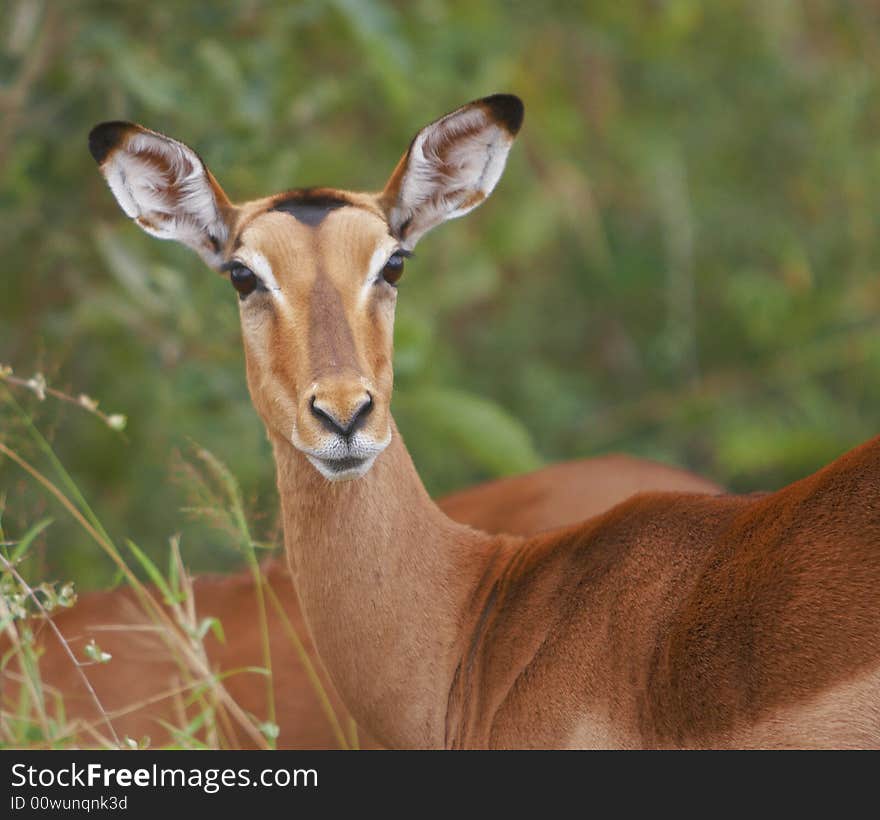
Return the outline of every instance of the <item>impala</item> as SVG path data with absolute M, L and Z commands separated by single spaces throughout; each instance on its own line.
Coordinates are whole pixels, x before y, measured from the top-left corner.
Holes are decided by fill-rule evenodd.
M 131 590 L 126 587 L 83 594 L 73 608 L 56 613 L 53 621 L 78 656 L 83 657 L 83 647 L 93 639 L 113 661 L 82 669 L 119 737 L 150 737 L 153 747 L 176 742 L 167 727 L 184 725 L 196 716 L 183 705 L 202 681 L 198 669 L 189 669 L 174 644 L 153 622 Z M 637 492 L 661 489 L 709 493 L 722 492 L 716 484 L 687 472 L 650 461 L 613 455 L 559 464 L 459 491 L 438 501 L 440 508 L 457 521 L 490 532 L 530 534 L 600 513 Z M 227 675 L 232 670 L 251 670 L 263 667 L 261 608 L 251 572 L 246 570 L 224 577 L 198 577 L 192 584 L 196 620 L 214 616 L 221 621 L 225 638 L 222 642 L 208 634 L 205 646 L 210 670 L 222 676 L 222 685 L 241 710 L 259 723 L 270 716 L 265 677 L 248 671 Z M 273 675 L 272 683 L 279 748 L 338 748 L 347 722 L 344 709 L 323 674 L 320 681 L 338 718 L 335 725 L 276 607 L 267 605 L 266 622 Z M 71 742 L 92 747 L 105 729 L 103 716 L 53 631 L 33 623 L 40 649 L 39 679 L 52 695 L 46 699 L 55 720 L 72 732 Z M 263 575 L 320 675 L 286 566 L 275 559 L 264 566 Z M 0 708 L 14 714 L 20 695 L 18 682 L 27 671 L 7 663 L 0 678 Z M 224 731 L 215 740 L 226 748 L 253 747 L 256 740 L 231 716 L 221 721 L 216 722 Z M 0 657 L 6 657 L 11 645 L 0 633 Z M 58 694 L 63 705 L 63 715 L 52 709 Z M 223 710 L 222 700 L 214 697 L 214 709 Z M 361 737 L 362 745 L 372 745 L 368 737 Z
M 496 186 L 523 117 L 522 103 L 511 95 L 495 95 L 464 106 L 421 129 L 379 193 L 357 193 L 331 188 L 295 190 L 234 206 L 190 147 L 131 123 L 100 124 L 90 135 L 91 150 L 121 208 L 148 233 L 193 247 L 212 268 L 225 273 L 238 293 L 249 390 L 273 445 L 288 561 L 314 645 L 345 705 L 360 725 L 390 747 L 627 747 L 870 746 L 880 743 L 880 443 L 876 438 L 803 481 L 761 498 L 645 493 L 583 523 L 531 537 L 485 534 L 450 520 L 428 497 L 391 417 L 392 331 L 398 283 L 415 243 L 430 229 L 479 205 Z

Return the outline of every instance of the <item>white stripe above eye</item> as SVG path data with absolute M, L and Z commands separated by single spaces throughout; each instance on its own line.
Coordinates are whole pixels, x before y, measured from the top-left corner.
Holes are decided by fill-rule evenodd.
M 387 243 L 383 242 L 373 253 L 370 259 L 366 278 L 363 286 L 361 290 L 361 300 L 367 298 L 380 272 L 385 265 L 397 246 L 393 241 Z
M 254 272 L 268 290 L 280 296 L 281 290 L 272 270 L 270 263 L 263 254 L 258 251 L 242 247 L 234 253 L 234 258 Z

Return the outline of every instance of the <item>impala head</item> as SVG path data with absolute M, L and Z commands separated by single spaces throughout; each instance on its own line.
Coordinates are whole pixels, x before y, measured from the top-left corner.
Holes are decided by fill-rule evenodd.
M 523 117 L 522 102 L 512 95 L 495 95 L 464 106 L 420 130 L 380 193 L 358 193 L 328 188 L 295 190 L 236 205 L 231 202 L 196 153 L 184 144 L 132 123 L 112 122 L 99 125 L 90 133 L 90 149 L 123 211 L 154 237 L 179 240 L 199 253 L 208 265 L 227 276 L 238 296 L 250 394 L 266 426 L 301 450 L 322 475 L 333 481 L 364 475 L 389 442 L 394 310 L 404 261 L 423 234 L 441 222 L 465 214 L 481 203 L 495 187 Z

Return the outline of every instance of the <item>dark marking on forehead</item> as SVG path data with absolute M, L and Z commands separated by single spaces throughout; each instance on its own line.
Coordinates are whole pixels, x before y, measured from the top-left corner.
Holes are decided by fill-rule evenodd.
M 268 210 L 285 212 L 293 216 L 300 222 L 311 227 L 317 227 L 330 212 L 340 208 L 353 205 L 351 201 L 333 192 L 306 189 L 285 195 Z

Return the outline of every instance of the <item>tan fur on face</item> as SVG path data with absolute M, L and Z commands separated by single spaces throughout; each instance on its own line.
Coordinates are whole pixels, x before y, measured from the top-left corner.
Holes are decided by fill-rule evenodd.
M 260 201 L 243 208 L 229 258 L 247 260 L 250 253 L 258 253 L 269 263 L 279 290 L 249 295 L 240 306 L 249 385 L 256 406 L 266 424 L 308 454 L 335 455 L 341 445 L 309 408 L 314 398 L 337 418 L 349 418 L 365 395 L 369 395 L 373 406 L 364 426 L 352 436 L 350 447 L 354 455 L 365 456 L 383 449 L 390 435 L 389 408 L 393 381 L 392 364 L 393 322 L 397 291 L 377 276 L 376 262 L 383 264 L 398 246 L 382 217 L 366 195 L 354 204 L 329 211 L 317 226 L 307 225 L 288 213 L 270 210 L 280 198 Z

